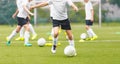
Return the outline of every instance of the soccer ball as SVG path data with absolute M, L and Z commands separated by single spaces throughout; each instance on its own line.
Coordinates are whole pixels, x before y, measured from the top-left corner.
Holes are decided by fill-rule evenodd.
M 87 38 L 87 34 L 86 33 L 82 33 L 80 36 L 80 38 L 84 40 L 85 39 Z
M 44 38 L 40 38 L 40 40 L 39 38 L 37 42 L 38 46 L 42 46 L 41 47 L 45 45 L 46 41 Z
M 64 54 L 67 56 L 75 56 L 76 55 L 76 51 L 74 47 L 69 45 L 70 46 L 66 46 L 64 50 Z

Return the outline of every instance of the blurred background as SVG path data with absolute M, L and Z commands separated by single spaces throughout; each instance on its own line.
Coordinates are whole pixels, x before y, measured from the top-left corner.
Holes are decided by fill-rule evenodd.
M 95 13 L 95 23 L 99 25 L 100 27 L 102 23 L 107 23 L 105 24 L 114 23 L 120 23 L 120 0 L 91 0 L 92 3 L 94 7 Z M 16 11 L 16 5 L 15 0 L 0 0 L 0 24 L 3 25 L 3 24 L 13 26 L 18 22 L 12 18 L 12 14 Z M 49 6 L 46 7 L 35 9 L 32 11 L 36 14 L 35 15 L 33 18 L 32 16 L 31 23 L 35 25 L 41 24 L 48 23 L 52 22 L 51 21 L 49 15 L 50 15 L 49 12 Z M 68 12 L 70 19 L 72 23 L 84 23 L 85 13 L 83 7 L 84 9 L 84 4 L 83 0 L 72 0 L 79 8 L 79 12 L 75 13 L 69 6 L 68 11 Z M 41 2 L 46 0 L 36 0 L 34 1 Z

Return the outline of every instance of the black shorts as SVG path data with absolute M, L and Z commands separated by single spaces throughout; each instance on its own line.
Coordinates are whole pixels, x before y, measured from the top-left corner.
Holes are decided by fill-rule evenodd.
M 28 17 L 26 19 L 18 17 L 17 16 L 18 25 L 22 27 L 23 25 L 27 24 L 29 20 Z
M 69 19 L 61 20 L 56 20 L 52 18 L 50 19 L 52 19 L 53 27 L 61 27 L 61 29 L 66 30 L 71 30 L 70 22 Z
M 94 23 L 90 20 L 86 20 L 86 25 L 92 26 L 93 24 Z

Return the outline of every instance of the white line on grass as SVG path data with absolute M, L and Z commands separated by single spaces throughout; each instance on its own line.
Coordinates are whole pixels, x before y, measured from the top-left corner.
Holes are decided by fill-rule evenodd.
M 97 43 L 95 42 L 99 43 L 106 42 L 106 43 L 111 42 L 118 42 L 119 44 L 120 40 L 95 40 L 91 41 L 84 41 L 86 42 L 90 43 L 88 42 L 93 43 L 91 42 L 95 43 L 93 42 Z M 61 42 L 59 43 L 64 42 L 69 42 L 67 40 L 61 41 L 63 40 L 58 40 L 58 43 Z M 52 43 L 54 41 L 46 41 L 46 43 Z M 78 43 L 83 43 L 78 41 L 80 40 L 75 40 L 75 43 L 80 42 Z M 12 43 L 16 43 L 14 40 Z M 21 41 L 20 43 L 25 43 Z M 4 43 L 6 42 L 2 42 L 0 43 Z
M 95 40 L 91 41 L 84 41 L 87 42 L 100 42 L 98 43 L 103 42 L 120 42 L 120 40 Z M 58 42 L 69 42 L 67 40 L 65 41 L 58 40 Z M 80 42 L 76 40 L 75 42 Z M 49 42 L 53 42 L 51 41 L 46 41 Z

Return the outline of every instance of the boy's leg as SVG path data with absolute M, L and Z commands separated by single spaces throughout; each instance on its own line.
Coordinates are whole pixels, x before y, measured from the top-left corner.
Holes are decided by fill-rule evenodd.
M 65 20 L 63 21 L 65 21 L 61 26 L 62 29 L 66 30 L 66 35 L 67 33 L 69 45 L 75 47 L 73 35 L 71 29 L 70 21 L 67 19 Z M 77 55 L 75 52 L 75 57 Z
M 37 36 L 37 35 L 32 25 L 29 23 L 29 27 L 31 32 L 32 32 L 32 38 L 30 39 L 34 40 Z
M 66 32 L 68 39 L 70 45 L 73 46 L 74 46 L 74 41 L 73 36 L 71 31 L 71 27 L 69 19 L 65 19 L 63 24 L 61 26 L 62 29 L 65 30 L 66 30 Z
M 13 31 L 7 38 L 7 40 L 6 44 L 9 45 L 10 45 L 10 42 L 13 37 L 20 31 L 21 27 L 22 26 L 16 26 L 18 27 L 14 30 Z
M 50 35 L 48 39 L 51 40 L 53 40 L 54 35 L 54 31 L 52 27 Z M 61 29 L 59 29 L 59 33 L 61 33 Z M 57 36 L 57 38 L 58 38 L 58 37 Z
M 66 30 L 67 35 L 68 37 L 69 45 L 74 46 L 75 46 L 74 43 L 73 36 L 71 30 Z
M 68 19 L 64 20 L 65 21 L 61 24 L 61 28 L 64 30 L 66 30 L 66 32 L 68 39 L 69 45 L 75 47 L 73 36 L 71 29 L 71 27 L 69 19 Z M 75 57 L 77 54 L 78 53 L 75 53 Z
M 52 50 L 51 48 L 52 53 L 56 53 L 56 49 L 58 38 L 57 38 L 59 34 L 59 27 L 55 27 L 53 28 L 54 34 L 53 43 Z
M 86 29 L 89 36 L 90 40 L 93 40 L 97 38 L 96 34 L 94 32 L 91 27 L 93 24 L 94 23 L 90 21 L 92 20 L 86 20 Z
M 89 38 L 92 38 L 92 34 L 89 29 L 90 29 L 90 26 L 86 25 L 87 35 L 88 33 Z
M 90 40 L 98 39 L 97 38 L 97 36 L 94 32 L 90 26 L 86 26 L 87 28 L 87 32 L 89 36 Z
M 29 25 L 27 24 L 24 25 L 25 29 L 25 34 L 24 35 L 25 41 L 24 39 L 25 43 L 24 41 L 25 46 L 31 46 L 33 45 L 29 43 L 29 37 L 30 39 L 29 30 Z
M 73 36 L 71 30 L 66 30 L 66 31 L 68 38 L 70 47 L 71 46 L 75 47 Z M 74 56 L 76 56 L 77 55 L 76 50 Z

